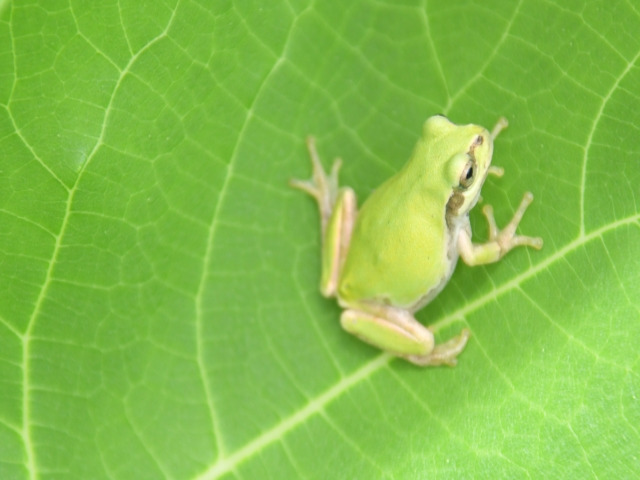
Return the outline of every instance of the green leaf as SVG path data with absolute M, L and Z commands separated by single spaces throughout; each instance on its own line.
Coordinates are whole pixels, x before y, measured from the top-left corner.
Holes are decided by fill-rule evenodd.
M 0 30 L 0 479 L 133 478 L 629 478 L 640 476 L 640 295 L 640 9 L 634 1 L 455 1 L 255 2 L 25 0 L 2 4 Z M 484 201 L 494 205 L 499 225 L 508 221 L 525 190 L 536 196 L 518 231 L 544 237 L 544 250 L 517 249 L 497 264 L 472 269 L 461 263 L 446 289 L 417 316 L 445 340 L 467 326 L 473 335 L 456 368 L 421 369 L 387 356 L 345 334 L 338 325 L 339 307 L 319 294 L 319 224 L 313 201 L 287 186 L 288 178 L 310 175 L 303 137 L 315 133 L 326 166 L 335 155 L 344 158 L 342 181 L 353 186 L 361 200 L 407 160 L 424 120 L 434 113 L 491 127 L 502 114 L 511 125 L 496 141 L 494 163 L 505 168 L 504 178 L 490 178 L 483 190 Z M 487 238 L 482 217 L 473 211 L 474 237 Z

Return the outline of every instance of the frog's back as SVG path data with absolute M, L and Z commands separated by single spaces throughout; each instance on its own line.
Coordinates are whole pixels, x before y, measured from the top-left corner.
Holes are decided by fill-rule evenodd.
M 442 198 L 442 189 L 434 188 L 432 193 L 427 188 L 431 183 L 423 179 L 397 175 L 384 184 L 366 201 L 358 215 L 347 257 L 340 276 L 339 297 L 346 302 L 369 301 L 412 309 L 435 289 L 439 289 L 450 273 L 454 260 L 448 257 L 448 237 L 445 216 L 446 198 Z

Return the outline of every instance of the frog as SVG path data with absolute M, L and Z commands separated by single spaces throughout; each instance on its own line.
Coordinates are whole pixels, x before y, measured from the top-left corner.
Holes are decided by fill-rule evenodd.
M 316 200 L 320 215 L 321 245 L 320 292 L 326 297 L 335 297 L 342 310 L 340 322 L 344 330 L 383 351 L 419 366 L 456 365 L 458 355 L 464 350 L 471 332 L 466 327 L 456 336 L 442 343 L 436 344 L 433 330 L 418 321 L 414 314 L 435 298 L 449 281 L 460 257 L 469 266 L 486 265 L 499 261 L 507 253 L 519 245 L 541 250 L 543 238 L 515 234 L 516 230 L 533 198 L 532 192 L 525 193 L 510 222 L 502 229 L 498 229 L 491 205 L 485 205 L 482 211 L 488 223 L 488 240 L 480 243 L 473 242 L 469 213 L 481 198 L 481 190 L 488 175 L 503 176 L 504 169 L 491 165 L 495 138 L 509 123 L 502 116 L 491 131 L 476 124 L 456 125 L 444 115 L 434 115 L 424 122 L 421 135 L 407 163 L 396 173 L 374 190 L 359 209 L 354 188 L 339 185 L 339 171 L 343 161 L 337 157 L 329 171 L 324 171 L 313 136 L 307 137 L 306 143 L 312 166 L 312 177 L 307 180 L 291 179 L 290 185 L 307 193 Z

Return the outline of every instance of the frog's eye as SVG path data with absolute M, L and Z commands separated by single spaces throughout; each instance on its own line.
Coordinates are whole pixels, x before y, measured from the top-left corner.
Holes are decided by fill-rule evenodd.
M 461 188 L 466 189 L 470 187 L 473 183 L 475 176 L 476 169 L 476 165 L 474 161 L 470 159 L 465 165 L 462 171 L 460 178 L 460 184 L 459 182 Z

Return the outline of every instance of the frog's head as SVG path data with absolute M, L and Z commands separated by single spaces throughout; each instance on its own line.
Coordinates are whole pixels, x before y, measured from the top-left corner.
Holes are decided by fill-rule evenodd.
M 444 116 L 438 115 L 427 120 L 424 126 L 423 139 L 428 139 L 428 143 L 434 146 L 437 153 L 435 163 L 439 165 L 439 173 L 450 194 L 447 204 L 447 213 L 453 217 L 465 215 L 477 202 L 480 196 L 480 191 L 489 171 L 493 150 L 493 139 L 490 132 L 481 126 L 471 124 L 467 125 L 455 125 Z

